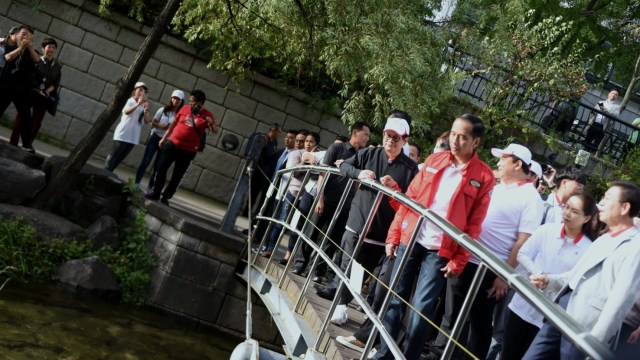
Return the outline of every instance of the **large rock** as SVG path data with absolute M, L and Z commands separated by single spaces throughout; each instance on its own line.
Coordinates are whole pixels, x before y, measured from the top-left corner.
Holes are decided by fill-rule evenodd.
M 19 162 L 5 158 L 0 158 L 0 179 L 2 179 L 2 186 L 0 186 L 0 203 L 17 204 L 22 204 L 24 201 L 32 198 L 46 186 L 46 178 L 45 173 L 41 170 L 31 168 Z
M 104 215 L 99 218 L 90 226 L 86 230 L 88 238 L 92 240 L 96 248 L 99 248 L 105 246 L 109 246 L 115 249 L 120 246 L 120 240 L 118 234 L 118 225 L 112 217 Z
M 97 256 L 92 256 L 87 258 L 72 260 L 66 262 L 59 267 L 57 277 L 59 281 L 70 286 L 77 287 L 88 290 L 111 291 L 118 291 L 118 285 L 110 268 Z
M 74 184 L 68 193 L 66 193 L 56 211 L 62 215 L 77 220 L 82 226 L 88 226 L 102 216 L 105 215 L 118 219 L 123 211 L 123 207 L 126 201 L 126 194 L 122 193 L 125 183 L 115 175 L 103 169 L 100 169 L 90 165 L 85 165 L 79 174 L 74 180 Z M 59 172 L 66 158 L 59 156 L 52 156 L 45 161 L 43 168 L 49 178 L 51 178 Z
M 70 240 L 75 240 L 82 241 L 87 239 L 85 232 L 81 227 L 57 215 L 32 208 L 7 204 L 0 204 L 0 216 L 10 219 L 13 218 L 22 218 L 22 221 L 33 226 L 36 230 L 36 234 L 41 241 L 49 241 L 56 238 Z

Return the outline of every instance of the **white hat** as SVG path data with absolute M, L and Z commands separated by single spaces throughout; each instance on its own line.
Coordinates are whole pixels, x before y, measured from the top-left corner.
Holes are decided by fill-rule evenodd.
M 184 100 L 184 92 L 180 90 L 174 90 L 172 93 L 171 97 L 176 97 L 180 99 L 180 100 Z
M 387 120 L 384 130 L 385 131 L 390 130 L 396 132 L 398 135 L 403 136 L 408 136 L 409 134 L 409 126 L 406 120 L 404 119 L 392 117 Z
M 526 165 L 530 165 L 532 161 L 532 156 L 530 150 L 524 146 L 519 144 L 511 143 L 504 149 L 493 148 L 491 151 L 492 155 L 499 158 L 507 156 L 515 156 L 522 160 Z
M 531 162 L 530 169 L 533 173 L 535 173 L 538 177 L 542 177 L 542 169 L 541 165 L 537 162 L 532 160 Z
M 149 87 L 143 82 L 139 81 L 138 83 L 137 81 L 134 87 L 134 89 L 136 89 L 140 87 L 144 87 L 147 90 L 149 90 Z

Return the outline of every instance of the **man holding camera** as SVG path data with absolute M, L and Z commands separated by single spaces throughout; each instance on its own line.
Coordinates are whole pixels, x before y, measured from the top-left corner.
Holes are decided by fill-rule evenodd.
M 176 115 L 175 120 L 171 124 L 159 143 L 161 150 L 155 182 L 154 191 L 144 196 L 151 200 L 159 200 L 166 205 L 175 193 L 192 160 L 201 148 L 201 140 L 207 129 L 214 133 L 218 133 L 218 126 L 214 119 L 213 114 L 203 107 L 206 97 L 204 92 L 200 90 L 193 90 L 189 97 L 189 105 L 183 106 Z M 172 177 L 166 188 L 164 187 L 168 170 L 175 161 Z
M 618 116 L 620 113 L 620 106 L 615 103 L 619 95 L 619 91 L 616 89 L 612 89 L 609 93 L 606 101 L 600 101 L 597 108 L 601 112 L 597 113 L 592 112 L 589 123 L 590 126 L 587 132 L 584 142 L 585 147 L 589 150 L 597 150 L 605 134 L 605 129 L 607 128 L 609 121 L 609 116 Z

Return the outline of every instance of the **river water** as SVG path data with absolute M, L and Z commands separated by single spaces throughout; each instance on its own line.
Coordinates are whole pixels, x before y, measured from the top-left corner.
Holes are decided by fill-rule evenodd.
M 190 322 L 160 313 L 153 308 L 136 306 L 94 296 L 71 293 L 55 285 L 34 284 L 20 285 L 9 283 L 0 293 L 0 359 L 137 359 L 228 359 L 233 349 L 241 340 L 227 334 L 196 326 Z

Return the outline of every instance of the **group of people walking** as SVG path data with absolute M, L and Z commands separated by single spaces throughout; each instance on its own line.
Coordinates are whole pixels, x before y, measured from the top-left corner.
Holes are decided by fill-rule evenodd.
M 419 147 L 403 151 L 409 140 L 411 118 L 405 112 L 394 112 L 388 119 L 383 131 L 382 147 L 366 147 L 363 130 L 369 135 L 369 127 L 360 123 L 353 127 L 348 143 L 331 145 L 316 164 L 339 168 L 342 177 L 320 173 L 311 190 L 301 184 L 304 173 L 293 173 L 294 193 L 291 184 L 276 217 L 283 222 L 296 210 L 313 221 L 317 230 L 309 232 L 311 240 L 325 244 L 325 250 L 331 256 L 338 246 L 340 250 L 333 258 L 343 271 L 348 271 L 352 259 L 384 283 L 401 271 L 395 293 L 383 319 L 386 330 L 396 339 L 406 359 L 419 359 L 427 346 L 427 358 L 440 358 L 480 262 L 439 228 L 425 220 L 418 229 L 419 214 L 386 198 L 376 205 L 376 192 L 368 187 L 345 189 L 349 179 L 370 179 L 401 192 L 445 218 L 538 287 L 550 298 L 559 297 L 561 306 L 598 339 L 615 350 L 619 358 L 630 359 L 638 352 L 640 315 L 640 228 L 634 224 L 634 218 L 640 215 L 640 186 L 626 181 L 614 181 L 599 205 L 584 189 L 586 178 L 577 168 L 569 167 L 557 172 L 552 168 L 545 174 L 526 146 L 514 143 L 503 149 L 495 148 L 492 153 L 498 161 L 495 170 L 480 160 L 476 151 L 484 132 L 484 123 L 472 114 L 459 115 L 453 122 L 446 145 L 425 159 L 419 171 L 413 158 Z M 522 359 L 584 359 L 580 350 L 565 339 L 527 300 L 515 293 L 503 279 L 488 271 L 484 276 L 458 343 L 479 358 Z M 323 278 L 323 265 L 313 276 L 318 296 L 331 300 L 339 296 L 331 321 L 340 326 L 348 321 L 347 306 L 352 299 L 350 291 L 338 292 L 341 280 Z M 371 322 L 367 321 L 351 336 L 337 336 L 338 343 L 361 352 L 371 331 Z M 270 234 L 258 231 L 256 238 L 267 238 L 263 248 L 254 250 L 267 257 L 273 256 L 282 227 L 275 226 Z M 320 229 L 326 230 L 328 220 L 322 218 L 329 206 L 335 206 L 346 190 L 347 199 L 330 232 L 321 235 Z M 305 276 L 311 253 L 303 246 L 292 273 Z M 375 359 L 393 359 L 387 343 L 376 340 L 377 347 L 370 356 Z M 376 312 L 387 291 L 386 286 L 376 286 L 369 298 Z M 312 149 L 299 149 L 294 161 L 287 162 L 287 167 L 313 162 L 302 161 Z M 545 182 L 553 192 L 542 197 L 537 190 L 540 181 Z M 406 266 L 401 270 L 396 259 L 408 255 Z M 291 240 L 281 264 L 290 261 Z M 439 331 L 434 331 L 425 318 L 439 325 Z M 455 358 L 466 357 L 459 347 L 454 353 Z M 417 244 L 406 254 L 412 237 Z M 407 312 L 406 303 L 410 303 L 415 311 Z M 315 209 L 302 203 L 311 204 L 318 197 Z M 331 208 L 329 221 L 338 209 Z

